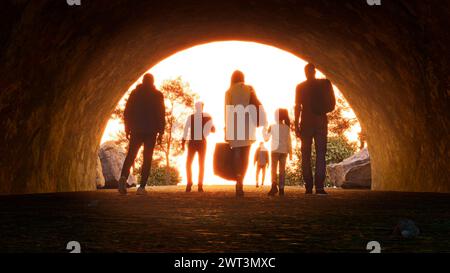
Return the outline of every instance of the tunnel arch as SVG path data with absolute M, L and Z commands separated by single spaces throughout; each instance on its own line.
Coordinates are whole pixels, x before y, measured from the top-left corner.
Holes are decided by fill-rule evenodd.
M 448 59 L 446 30 L 449 4 L 432 5 L 417 1 L 400 1 L 385 3 L 379 7 L 369 7 L 365 1 L 352 0 L 340 1 L 217 1 L 214 5 L 207 1 L 160 1 L 153 3 L 146 1 L 86 1 L 79 7 L 68 7 L 64 1 L 7 1 L 6 7 L 1 11 L 2 35 L 0 41 L 0 68 L 2 91 L 0 95 L 1 128 L 4 133 L 0 138 L 2 155 L 0 171 L 0 193 L 26 193 L 91 190 L 95 188 L 95 167 L 98 144 L 109 116 L 125 90 L 150 66 L 178 51 L 211 41 L 238 40 L 268 44 L 290 52 L 307 61 L 312 62 L 342 90 L 355 111 L 368 137 L 369 147 L 372 157 L 373 190 L 425 191 L 450 191 L 448 153 L 449 118 L 448 113 Z M 433 15 L 433 21 L 427 20 L 429 14 Z
M 231 74 L 237 69 L 243 71 L 246 78 L 246 82 L 254 87 L 268 114 L 269 123 L 274 122 L 274 111 L 280 107 L 290 109 L 292 120 L 294 114 L 295 94 L 294 90 L 297 84 L 305 78 L 304 72 L 305 61 L 290 53 L 266 44 L 245 41 L 214 41 L 202 44 L 175 53 L 157 63 L 154 67 L 149 67 L 145 73 L 152 73 L 159 89 L 166 80 L 179 78 L 184 82 L 188 84 L 190 89 L 205 106 L 205 111 L 211 114 L 216 128 L 223 128 L 223 94 L 228 87 Z M 212 156 L 216 143 L 222 142 L 224 138 L 224 133 L 221 129 L 208 137 L 208 153 L 206 157 L 205 185 L 211 185 L 222 184 L 229 185 L 229 181 L 214 175 L 213 168 Z M 102 136 L 100 146 L 113 141 L 117 143 L 117 137 L 124 134 L 124 127 L 116 114 L 112 114 Z M 357 144 L 356 131 L 361 129 L 358 119 L 340 90 L 334 89 L 338 92 L 337 97 L 343 101 L 342 107 L 347 105 L 349 111 L 345 111 L 344 115 L 349 118 L 353 118 L 355 122 L 345 133 L 350 143 Z M 171 156 L 172 166 L 176 166 L 180 171 L 182 184 L 187 183 L 187 178 L 184 170 L 187 153 L 177 154 Z M 144 75 L 140 75 L 133 84 L 123 95 L 113 112 L 122 111 L 129 96 L 136 86 L 141 83 Z M 185 123 L 181 122 L 175 125 L 176 142 L 180 141 L 181 133 Z M 254 179 L 252 175 L 246 175 L 244 182 L 248 185 L 254 185 Z M 249 163 L 247 174 L 254 174 L 256 167 Z M 250 154 L 254 153 L 258 145 L 253 145 Z M 262 134 L 258 133 L 257 143 L 262 140 Z M 265 176 L 270 182 L 271 174 L 270 172 Z M 194 165 L 194 175 L 198 170 L 198 166 Z M 319 71 L 319 78 L 326 76 Z M 122 148 L 126 148 L 124 144 L 120 141 Z M 185 113 L 190 113 L 191 109 L 187 109 Z

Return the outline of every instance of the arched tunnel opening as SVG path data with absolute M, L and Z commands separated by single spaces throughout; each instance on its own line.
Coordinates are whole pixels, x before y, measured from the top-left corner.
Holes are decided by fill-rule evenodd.
M 328 0 L 253 1 L 249 0 L 208 1 L 199 0 L 149 1 L 132 0 L 126 1 L 81 1 L 79 5 L 67 5 L 78 1 L 49 0 L 29 1 L 4 0 L 0 12 L 0 206 L 1 252 L 44 252 L 67 251 L 66 242 L 79 243 L 83 251 L 158 252 L 334 252 L 338 251 L 367 252 L 366 243 L 380 240 L 383 252 L 448 251 L 448 231 L 450 179 L 449 146 L 449 24 L 450 4 L 435 1 L 403 0 L 394 1 Z M 174 53 L 215 41 L 242 41 L 270 45 L 314 64 L 342 92 L 356 114 L 366 135 L 371 159 L 372 191 L 333 191 L 327 197 L 306 196 L 300 187 L 292 187 L 285 198 L 269 198 L 266 192 L 250 191 L 240 200 L 226 188 L 218 186 L 215 191 L 187 194 L 176 188 L 155 187 L 148 196 L 119 196 L 116 191 L 95 191 L 96 167 L 100 141 L 109 118 L 125 91 L 146 71 Z
M 345 94 L 367 132 L 372 159 L 373 189 L 378 190 L 448 192 L 450 188 L 448 177 L 448 86 L 446 50 L 445 19 L 445 6 L 437 8 L 426 3 L 401 1 L 371 8 L 365 1 L 348 1 L 344 3 L 328 1 L 300 1 L 287 3 L 240 1 L 224 1 L 216 5 L 202 3 L 149 3 L 137 1 L 107 5 L 101 1 L 89 2 L 79 7 L 71 7 L 62 1 L 17 2 L 9 1 L 3 9 L 1 55 L 2 92 L 0 96 L 3 134 L 2 138 L 1 193 L 27 193 L 92 190 L 95 176 L 95 158 L 104 125 L 123 91 L 146 69 L 174 52 L 199 44 L 217 40 L 248 40 L 272 45 L 281 48 L 317 65 Z M 431 11 L 436 19 L 432 21 L 424 17 Z
M 223 108 L 225 91 L 229 87 L 230 75 L 237 69 L 244 71 L 247 83 L 252 86 L 263 105 L 268 119 L 267 127 L 275 123 L 275 113 L 278 108 L 288 109 L 290 122 L 294 125 L 295 92 L 297 85 L 306 80 L 303 69 L 308 63 L 293 54 L 271 46 L 258 43 L 238 41 L 218 41 L 196 46 L 173 54 L 147 70 L 155 77 L 155 86 L 165 95 L 166 105 L 166 132 L 163 138 L 164 145 L 156 145 L 153 160 L 152 176 L 146 185 L 183 185 L 187 183 L 186 165 L 187 151 L 182 149 L 181 144 L 186 120 L 194 111 L 194 103 L 199 102 L 203 103 L 205 112 L 211 116 L 213 125 L 218 129 L 208 136 L 205 165 L 205 185 L 230 185 L 230 181 L 221 178 L 213 172 L 213 156 L 216 144 L 224 142 L 224 113 Z M 356 115 L 340 90 L 334 85 L 334 92 L 337 99 L 337 107 L 328 117 L 329 129 L 329 151 L 327 155 L 328 175 L 326 182 L 327 187 L 353 187 L 370 189 L 370 158 L 366 147 L 367 143 Z M 131 93 L 142 83 L 142 76 L 127 90 L 116 107 L 108 122 L 101 139 L 99 155 L 100 160 L 97 164 L 97 188 L 103 189 L 117 188 L 117 183 L 129 143 L 125 133 L 124 118 L 124 110 Z M 293 129 L 291 135 L 293 158 L 287 162 L 287 186 L 304 186 L 304 182 L 301 178 L 301 141 L 297 138 Z M 133 166 L 132 174 L 128 180 L 130 186 L 137 185 L 140 180 L 140 171 L 142 167 L 143 147 L 141 147 L 137 160 Z M 350 181 L 346 181 L 344 172 L 338 173 L 343 164 L 335 165 L 350 157 L 346 164 L 358 167 L 358 173 Z M 250 152 L 253 158 L 258 147 L 263 143 L 266 149 L 270 149 L 272 143 L 263 137 L 263 127 L 257 133 L 255 142 Z M 255 185 L 256 164 L 250 159 L 244 185 Z M 271 171 L 264 174 L 266 186 L 270 186 L 272 179 Z M 198 177 L 198 164 L 193 164 L 193 177 Z M 167 166 L 171 167 L 169 173 L 162 176 Z M 327 78 L 319 70 L 316 77 Z M 181 98 L 176 94 L 180 90 L 186 98 Z M 189 106 L 184 103 L 190 101 Z M 196 155 L 194 162 L 198 160 Z

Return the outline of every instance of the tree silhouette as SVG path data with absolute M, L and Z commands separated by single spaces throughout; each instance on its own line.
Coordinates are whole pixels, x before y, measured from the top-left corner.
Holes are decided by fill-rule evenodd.
M 335 110 L 328 115 L 329 123 L 328 130 L 332 135 L 337 136 L 343 137 L 345 132 L 346 132 L 350 129 L 358 122 L 356 118 L 349 118 L 344 116 L 344 112 L 351 110 L 349 104 L 344 100 L 338 97 Z
M 181 77 L 176 78 L 163 81 L 161 88 L 165 98 L 166 110 L 166 126 L 165 131 L 160 148 L 158 150 L 163 153 L 165 160 L 166 167 L 170 169 L 170 160 L 171 156 L 177 156 L 181 154 L 181 148 L 180 141 L 182 137 L 185 121 L 187 117 L 193 110 L 195 98 L 197 100 L 197 95 L 192 92 L 188 83 L 183 81 Z

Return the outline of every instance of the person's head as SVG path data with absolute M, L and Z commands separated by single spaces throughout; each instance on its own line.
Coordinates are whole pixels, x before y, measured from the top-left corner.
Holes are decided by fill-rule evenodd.
M 199 101 L 195 103 L 195 112 L 197 113 L 201 113 L 203 112 L 204 104 L 203 102 Z
M 150 87 L 154 86 L 154 76 L 152 74 L 148 73 L 143 76 L 142 86 L 143 85 L 145 87 Z
M 316 68 L 314 64 L 308 63 L 305 67 L 305 75 L 307 79 L 307 80 L 311 80 L 316 78 Z
M 283 124 L 290 126 L 290 121 L 289 114 L 287 109 L 280 108 L 275 111 L 275 118 L 278 123 Z
M 233 72 L 231 79 L 231 85 L 238 83 L 243 83 L 245 82 L 245 78 L 244 73 L 238 70 L 237 70 Z

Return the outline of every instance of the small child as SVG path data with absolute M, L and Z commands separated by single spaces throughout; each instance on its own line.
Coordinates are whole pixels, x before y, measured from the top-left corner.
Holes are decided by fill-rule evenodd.
M 292 160 L 292 147 L 290 129 L 290 122 L 289 115 L 287 109 L 278 109 L 275 113 L 275 117 L 276 123 L 270 126 L 264 134 L 266 141 L 272 138 L 271 147 L 271 167 L 272 183 L 272 187 L 268 195 L 273 196 L 279 192 L 280 197 L 284 195 L 285 170 L 286 166 L 287 155 L 289 154 L 289 159 Z M 277 183 L 277 169 L 279 169 L 279 183 Z
M 260 142 L 260 144 L 254 155 L 254 165 L 256 165 L 256 186 L 258 189 L 259 185 L 259 175 L 261 171 L 262 173 L 262 179 L 261 186 L 264 186 L 266 172 L 266 168 L 268 168 L 269 164 L 269 154 L 267 150 L 264 145 L 264 142 Z

